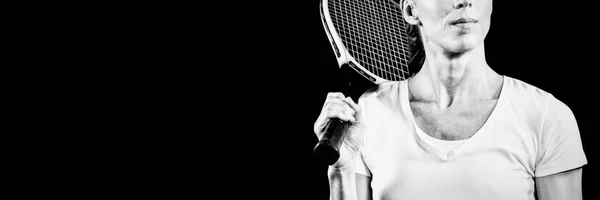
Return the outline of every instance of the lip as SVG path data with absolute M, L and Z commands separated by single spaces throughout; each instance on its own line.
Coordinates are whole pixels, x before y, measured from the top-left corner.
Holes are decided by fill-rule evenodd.
M 459 25 L 470 24 L 474 24 L 478 23 L 478 20 L 471 18 L 459 18 L 459 19 L 451 21 L 450 22 L 451 25 Z

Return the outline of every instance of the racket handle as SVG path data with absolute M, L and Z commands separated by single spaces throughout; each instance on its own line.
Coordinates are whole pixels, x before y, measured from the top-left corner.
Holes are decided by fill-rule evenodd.
M 344 140 L 344 136 L 343 132 L 345 124 L 340 119 L 334 118 L 329 121 L 325 128 L 325 132 L 315 147 L 313 153 L 317 160 L 325 164 L 330 165 L 334 164 L 338 160 L 340 156 L 339 149 Z

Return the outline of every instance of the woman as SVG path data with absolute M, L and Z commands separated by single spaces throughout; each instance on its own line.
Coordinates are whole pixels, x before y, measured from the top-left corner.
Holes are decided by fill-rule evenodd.
M 323 130 L 330 118 L 338 118 L 349 123 L 344 143 L 340 149 L 340 159 L 328 168 L 331 199 L 535 199 L 535 191 L 539 199 L 581 199 L 581 167 L 588 163 L 583 150 L 575 117 L 567 106 L 547 92 L 519 80 L 496 73 L 486 62 L 483 41 L 489 30 L 492 10 L 492 0 L 404 0 L 402 4 L 403 18 L 418 31 L 420 45 L 425 56 L 419 72 L 407 80 L 380 84 L 377 88 L 363 94 L 358 103 L 340 93 L 329 93 L 320 115 L 315 123 L 315 132 L 319 138 L 323 135 Z

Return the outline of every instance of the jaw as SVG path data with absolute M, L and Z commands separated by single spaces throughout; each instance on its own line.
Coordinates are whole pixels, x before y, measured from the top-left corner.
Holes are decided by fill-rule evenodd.
M 432 55 L 436 57 L 440 55 L 444 55 L 448 59 L 452 60 L 460 57 L 464 54 L 475 50 L 483 46 L 483 40 L 475 36 L 468 35 L 464 36 L 452 38 L 444 38 L 440 41 L 430 40 L 425 40 L 424 43 L 425 48 L 429 51 L 427 55 Z
M 473 50 L 479 47 L 484 42 L 484 38 L 481 33 L 476 30 L 472 30 L 468 32 L 463 32 L 455 33 L 455 32 L 442 36 L 440 43 L 445 50 L 449 52 L 456 53 L 461 53 Z

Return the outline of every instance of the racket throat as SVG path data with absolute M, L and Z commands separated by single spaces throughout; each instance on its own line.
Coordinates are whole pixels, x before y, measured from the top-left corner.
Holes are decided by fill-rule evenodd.
M 374 81 L 377 80 L 357 67 L 358 66 L 351 61 L 346 64 L 343 64 L 340 68 L 341 74 L 340 72 L 341 82 L 341 87 L 342 91 L 346 96 L 350 96 L 356 103 L 360 96 L 366 91 L 378 85 Z

